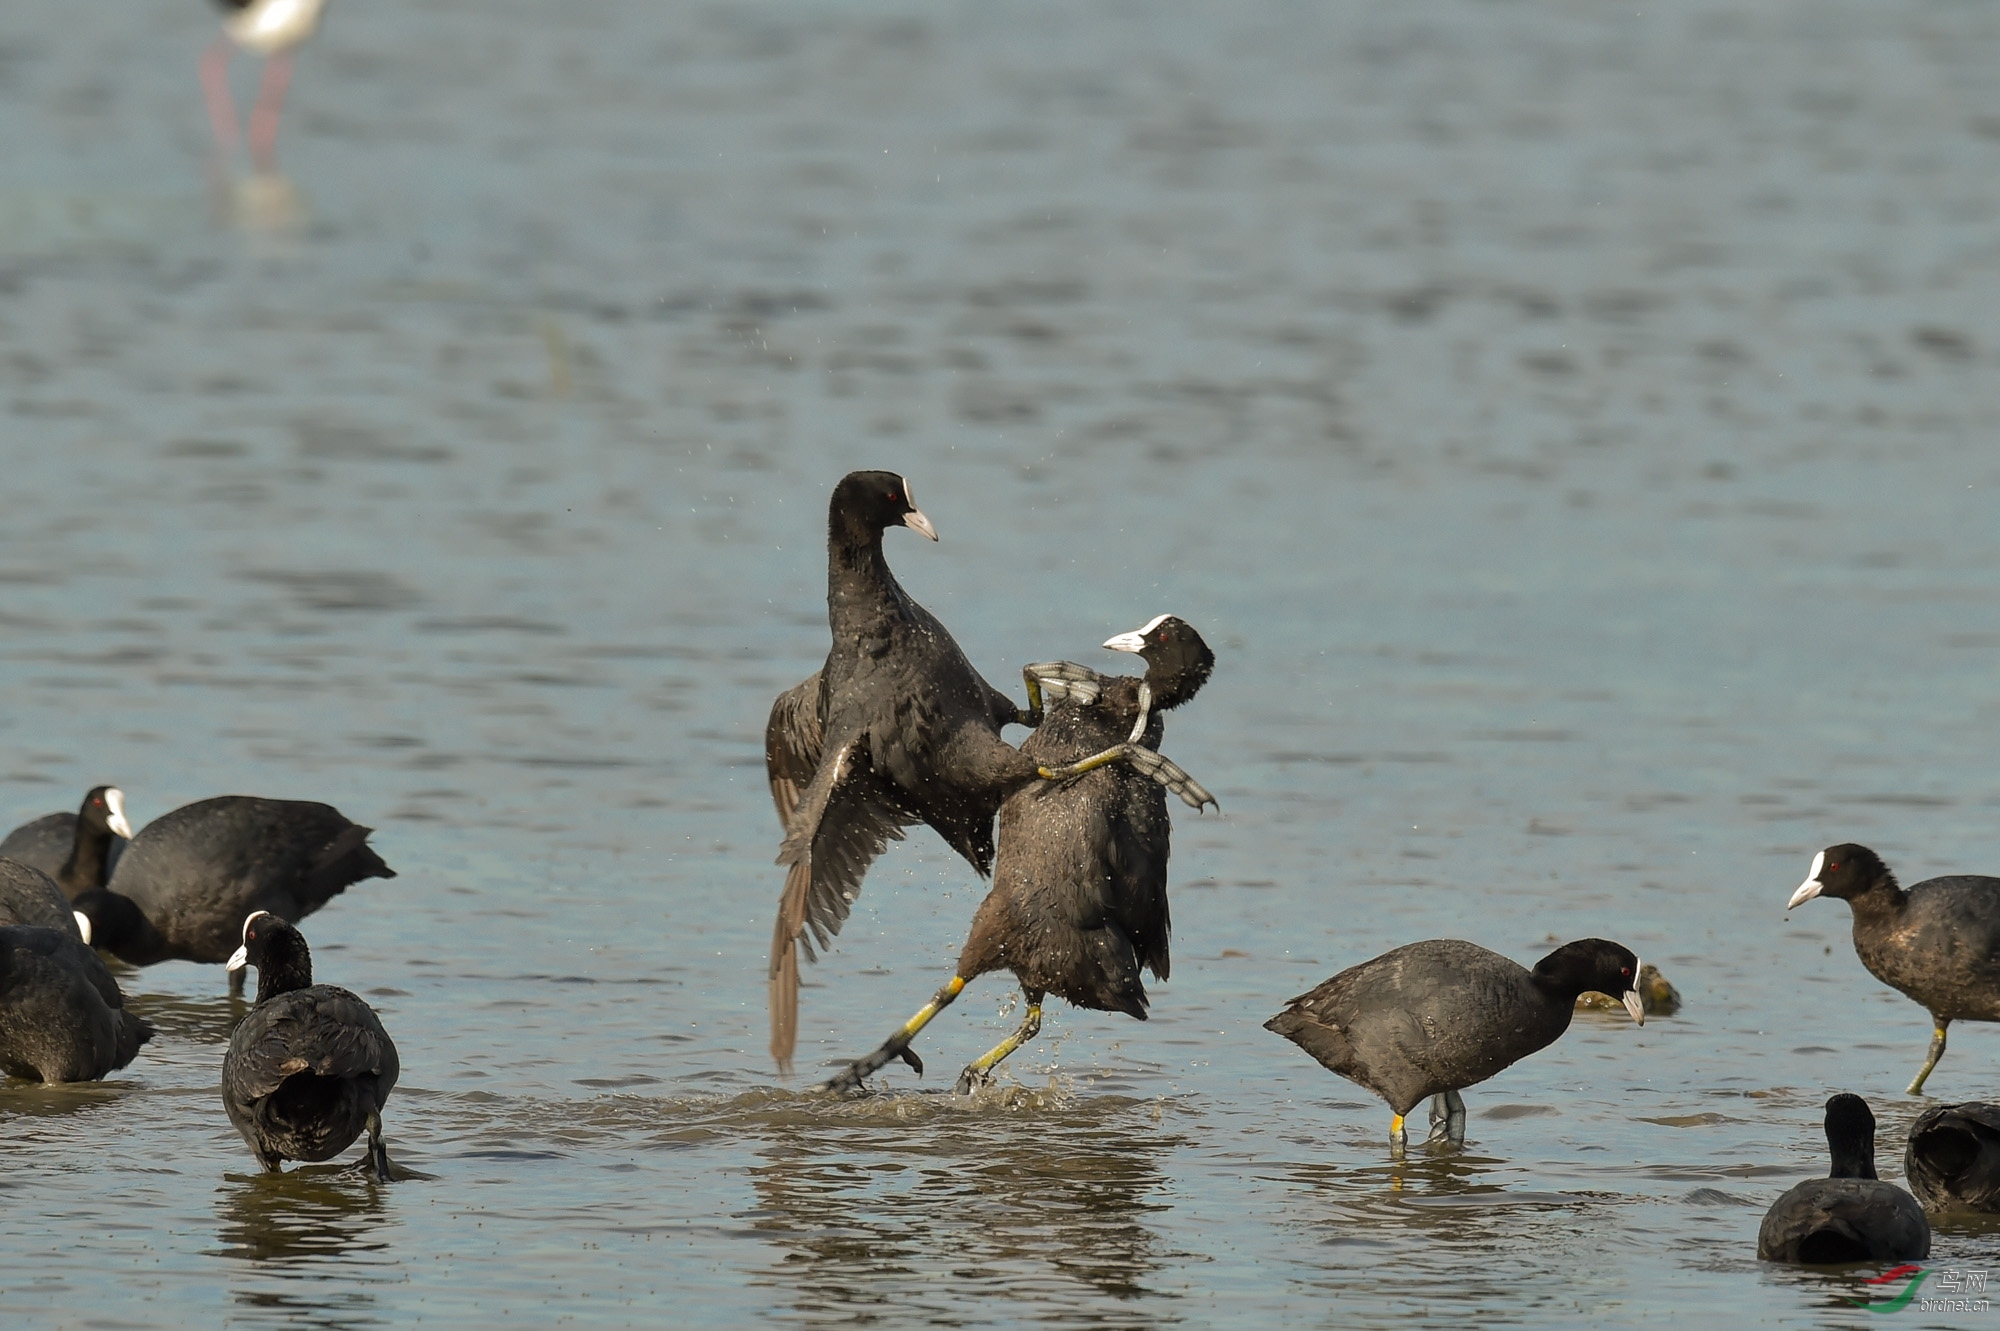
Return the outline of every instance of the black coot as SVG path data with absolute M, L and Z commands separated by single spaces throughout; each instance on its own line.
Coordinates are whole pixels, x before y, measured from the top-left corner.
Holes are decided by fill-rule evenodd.
M 358 995 L 334 986 L 313 983 L 309 949 L 301 933 L 287 921 L 260 910 L 243 922 L 241 947 L 227 960 L 232 973 L 256 966 L 260 977 L 254 1006 L 233 1033 L 223 1067 L 223 1099 L 230 1119 L 265 1169 L 278 1172 L 283 1160 L 322 1161 L 338 1155 L 365 1130 L 370 1136 L 366 1168 L 378 1181 L 391 1182 L 393 1175 L 382 1137 L 380 1114 L 400 1073 L 396 1049 L 373 1010 Z
M 1463 1143 L 1465 1110 L 1458 1093 L 1555 1041 L 1569 1027 L 1578 995 L 1594 991 L 1619 997 L 1636 1023 L 1644 1024 L 1643 1004 L 1633 985 L 1641 967 L 1636 955 L 1618 944 L 1595 938 L 1565 943 L 1530 969 L 1477 945 L 1459 940 L 1431 940 L 1403 946 L 1333 976 L 1265 1023 L 1266 1028 L 1291 1040 L 1329 1069 L 1379 1094 L 1392 1108 L 1391 1146 L 1399 1154 L 1405 1146 L 1404 1116 L 1427 1096 L 1443 1097 L 1432 1109 L 1432 1139 Z
M 15 860 L 0 857 L 0 926 L 15 925 L 52 928 L 85 943 L 89 943 L 88 918 L 74 910 L 54 881 L 42 871 Z
M 96 1080 L 129 1064 L 153 1033 L 150 1024 L 124 1011 L 122 994 L 99 956 L 71 933 L 47 927 L 12 925 L 0 928 L 0 1070 L 11 1076 L 50 1083 Z
M 1920 1116 L 1910 1130 L 1904 1161 L 1907 1184 L 1928 1211 L 1961 1210 L 2000 1212 L 2000 1106 L 1979 1101 L 1959 1105 L 1935 1107 Z
M 94 944 L 140 967 L 171 959 L 220 964 L 232 954 L 246 914 L 263 909 L 290 920 L 307 916 L 355 881 L 396 875 L 366 843 L 372 829 L 352 823 L 329 804 L 228 795 L 187 805 L 149 823 L 129 844 L 107 888 L 79 895 L 73 904 L 92 921 Z M 241 970 L 231 973 L 231 993 L 241 993 Z
M 69 898 L 105 885 L 132 831 L 125 815 L 123 793 L 114 786 L 98 786 L 87 793 L 78 813 L 51 813 L 14 829 L 0 844 L 0 858 L 9 858 L 31 865 L 51 877 Z
M 1801 1264 L 1826 1264 L 1921 1259 L 1930 1251 L 1930 1227 L 1916 1199 L 1902 1189 L 1877 1179 L 1874 1161 L 1874 1118 L 1867 1104 L 1858 1096 L 1842 1093 L 1828 1099 L 1825 1110 L 1825 1129 L 1832 1160 L 1831 1176 L 1802 1182 L 1784 1193 L 1765 1215 L 1757 1239 L 1760 1259 Z
M 951 982 L 882 1045 L 828 1082 L 828 1089 L 849 1090 L 896 1057 L 922 1070 L 909 1045 L 918 1032 L 972 980 L 992 970 L 1012 970 L 1028 1005 L 1022 1027 L 960 1075 L 960 1091 L 985 1083 L 993 1067 L 1040 1031 L 1042 999 L 1051 992 L 1078 1007 L 1146 1018 L 1148 1005 L 1141 969 L 1164 981 L 1169 972 L 1167 871 L 1171 825 L 1163 787 L 1126 765 L 1098 768 L 1063 784 L 1036 783 L 1016 791 L 1001 807 L 994 887 L 978 909 Z M 1051 696 L 1042 725 L 1022 744 L 1022 752 L 1041 765 L 1062 766 L 1124 740 L 1157 751 L 1164 734 L 1164 713 L 1190 700 L 1213 672 L 1214 656 L 1196 631 L 1177 617 L 1160 615 L 1139 630 L 1113 637 L 1104 647 L 1139 653 L 1148 664 L 1145 677 L 1107 677 L 1067 662 L 1028 667 Z
M 1865 846 L 1844 843 L 1816 853 L 1808 876 L 1789 899 L 1787 911 L 1821 895 L 1848 900 L 1852 911 L 1852 936 L 1857 956 L 1875 977 L 1924 1006 L 1931 1014 L 1935 1030 L 1924 1062 L 1905 1093 L 1917 1095 L 1946 1048 L 1946 1029 L 1952 1020 L 2000 1021 L 2000 878 L 1958 874 L 1926 880 L 1904 891 L 1881 859 Z
M 993 819 L 1007 794 L 1039 779 L 1060 779 L 1111 761 L 1135 765 L 1198 807 L 1212 798 L 1174 765 L 1136 744 L 1125 743 L 1062 769 L 1044 768 L 1000 737 L 1003 725 L 1039 722 L 981 677 L 940 622 L 899 587 L 883 555 L 883 531 L 902 524 L 936 540 L 935 528 L 913 504 L 903 477 L 884 471 L 860 471 L 845 476 L 831 495 L 828 525 L 828 606 L 832 643 L 823 669 L 775 699 L 767 726 L 767 775 L 785 837 L 778 862 L 790 867 L 774 925 L 770 970 L 771 1054 L 787 1070 L 795 1043 L 800 959 L 810 960 L 838 934 L 871 862 L 910 825 L 927 822 L 984 877 L 993 864 Z

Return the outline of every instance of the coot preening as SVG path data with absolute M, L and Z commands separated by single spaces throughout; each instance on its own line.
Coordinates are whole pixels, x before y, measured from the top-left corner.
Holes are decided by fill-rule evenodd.
M 81 894 L 72 903 L 91 920 L 94 944 L 133 965 L 145 966 L 172 958 L 218 964 L 232 955 L 245 914 L 264 909 L 287 919 L 304 918 L 355 881 L 397 876 L 366 843 L 372 829 L 352 823 L 329 804 L 226 795 L 197 802 L 164 815 L 144 827 L 125 850 L 107 888 Z M 244 977 L 239 969 L 230 975 L 230 993 L 240 993 Z
M 882 536 L 887 527 L 905 525 L 935 540 L 935 528 L 913 504 L 904 478 L 886 471 L 854 471 L 832 491 L 828 523 L 828 605 L 832 644 L 822 669 L 775 699 L 766 728 L 769 788 L 786 836 L 777 862 L 789 868 L 774 927 L 770 966 L 771 1053 L 786 1071 L 795 1045 L 800 953 L 809 961 L 838 934 L 870 863 L 911 824 L 928 823 L 984 877 L 992 868 L 994 816 L 1007 794 L 1037 780 L 1059 780 L 1110 762 L 1127 761 L 1198 807 L 1214 799 L 1174 764 L 1137 744 L 1124 743 L 1058 770 L 1042 766 L 1000 737 L 1003 725 L 1039 721 L 982 678 L 940 622 L 900 587 L 883 557 Z
M 53 878 L 70 899 L 83 892 L 104 886 L 133 829 L 125 817 L 123 792 L 112 786 L 98 786 L 87 793 L 78 813 L 51 813 L 14 829 L 0 844 L 0 856 L 28 864 Z
M 1076 1006 L 1146 1019 L 1148 1000 L 1140 974 L 1145 967 L 1163 981 L 1169 974 L 1167 871 L 1171 825 L 1164 791 L 1156 782 L 1123 766 L 1097 768 L 1067 783 L 1024 786 L 1002 804 L 994 886 L 978 909 L 952 980 L 878 1049 L 849 1065 L 825 1089 L 851 1091 L 895 1057 L 922 1071 L 909 1043 L 972 979 L 994 970 L 1012 970 L 1028 1005 L 1020 1028 L 961 1074 L 959 1091 L 985 1084 L 993 1067 L 1040 1031 L 1042 998 L 1051 992 Z M 1148 664 L 1145 677 L 1106 677 L 1067 662 L 1031 667 L 1051 696 L 1043 721 L 1021 750 L 1037 762 L 1055 767 L 1099 751 L 1123 739 L 1157 751 L 1164 732 L 1164 712 L 1190 700 L 1212 673 L 1215 657 L 1196 631 L 1177 617 L 1161 615 L 1139 630 L 1115 636 L 1104 647 L 1139 653 Z
M 1934 1107 L 1919 1117 L 1909 1132 L 1904 1162 L 1907 1184 L 1928 1211 L 1957 1209 L 2000 1213 L 2000 1105 L 1974 1101 L 1963 1105 Z
M 124 1010 L 122 994 L 99 956 L 78 938 L 55 928 L 12 925 L 0 928 L 0 1070 L 11 1076 L 54 1083 L 95 1080 L 129 1064 L 153 1033 L 151 1025 Z
M 1935 1030 L 1924 1062 L 1905 1093 L 1918 1095 L 1946 1047 L 1946 1028 L 1953 1019 L 2000 1021 L 2000 878 L 1958 874 L 1926 880 L 1904 891 L 1881 859 L 1867 847 L 1846 843 L 1817 852 L 1806 880 L 1791 894 L 1787 911 L 1821 895 L 1848 900 L 1852 911 L 1852 937 L 1859 959 L 1876 978 L 1924 1006 L 1931 1014 Z
M 1874 1163 L 1874 1118 L 1865 1100 L 1843 1092 L 1828 1099 L 1825 1109 L 1825 1130 L 1832 1160 L 1830 1176 L 1801 1182 L 1782 1195 L 1766 1214 L 1757 1237 L 1759 1259 L 1802 1264 L 1827 1264 L 1924 1258 L 1930 1250 L 1930 1227 L 1916 1199 L 1902 1189 L 1878 1179 Z
M 317 1163 L 339 1154 L 366 1129 L 369 1139 L 366 1169 L 380 1182 L 392 1182 L 393 1174 L 383 1141 L 380 1114 L 400 1073 L 396 1049 L 375 1013 L 364 1000 L 343 988 L 313 983 L 309 947 L 296 927 L 267 911 L 256 911 L 243 922 L 241 945 L 226 963 L 233 973 L 253 965 L 260 971 L 255 1005 L 234 1030 L 223 1066 L 222 1096 L 229 1118 L 265 1169 L 276 1173 L 285 1159 Z
M 73 909 L 53 880 L 40 870 L 15 860 L 0 857 L 0 926 L 15 925 L 52 928 L 87 944 L 90 940 L 88 918 Z
M 1617 995 L 1636 1023 L 1644 1023 L 1643 1001 L 1633 987 L 1641 963 L 1631 951 L 1613 942 L 1592 938 L 1566 943 L 1528 969 L 1483 947 L 1461 940 L 1430 940 L 1403 946 L 1333 976 L 1265 1023 L 1266 1028 L 1293 1041 L 1329 1069 L 1379 1094 L 1392 1107 L 1391 1146 L 1400 1155 L 1405 1145 L 1404 1117 L 1425 1097 L 1442 1096 L 1432 1108 L 1432 1141 L 1463 1142 L 1466 1113 L 1458 1091 L 1482 1081 L 1558 1039 L 1569 1026 L 1577 997 L 1586 991 Z
M 201 59 L 200 73 L 219 158 L 226 162 L 234 153 L 238 135 L 234 101 L 227 82 L 227 68 L 234 49 L 240 47 L 267 58 L 249 121 L 249 148 L 253 166 L 262 173 L 275 171 L 275 142 L 279 118 L 291 74 L 294 50 L 313 33 L 326 0 L 217 0 L 226 13 L 222 31 Z

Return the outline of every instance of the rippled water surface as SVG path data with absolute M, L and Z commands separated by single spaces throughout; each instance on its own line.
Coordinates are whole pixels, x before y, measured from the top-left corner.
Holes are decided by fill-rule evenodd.
M 1863 840 L 1903 875 L 1999 870 L 2000 12 L 1973 3 L 1225 5 L 666 5 L 653 0 L 340 2 L 299 60 L 275 181 L 212 179 L 193 61 L 214 28 L 194 0 L 95 5 L 13 0 L 0 21 L 0 826 L 120 782 L 138 819 L 225 790 L 330 800 L 364 823 L 400 878 L 363 883 L 307 923 L 320 977 L 368 995 L 403 1051 L 390 1150 L 426 1177 L 382 1190 L 323 1168 L 259 1176 L 215 1094 L 233 1009 L 216 970 L 174 963 L 121 977 L 160 1037 L 104 1085 L 0 1088 L 0 1280 L 10 1316 L 70 1326 L 945 1322 L 953 1325 L 1841 1323 L 1866 1276 L 1769 1270 L 1752 1257 L 1762 1207 L 1823 1162 L 1819 1105 L 1834 1088 L 1870 1096 L 1895 1177 L 1926 1017 L 1860 969 L 1837 902 L 1781 911 L 1816 847 Z M 1171 723 L 1167 749 L 1221 796 L 1221 816 L 1177 816 L 1174 968 L 1145 1023 L 1062 1007 L 991 1092 L 952 1097 L 951 1075 L 1016 1019 L 1005 976 L 979 981 L 869 1100 L 832 1104 L 806 1092 L 823 1065 L 871 1046 L 945 979 L 981 886 L 928 831 L 878 862 L 839 944 L 806 978 L 798 1080 L 779 1081 L 764 1054 L 764 957 L 780 881 L 760 747 L 767 704 L 824 654 L 824 497 L 850 466 L 904 470 L 943 542 L 890 533 L 890 561 L 996 683 L 1171 609 L 1219 647 L 1214 684 Z M 1522 959 L 1597 933 L 1660 963 L 1687 1006 L 1646 1026 L 1587 1016 L 1558 1045 L 1470 1092 L 1469 1147 L 1390 1163 L 1385 1107 L 1258 1027 L 1292 993 L 1405 940 L 1464 935 Z M 1993 1096 L 2000 1030 L 1962 1025 L 1929 1089 L 1946 1100 Z M 2000 1235 L 1940 1229 L 1936 1262 L 2000 1268 Z

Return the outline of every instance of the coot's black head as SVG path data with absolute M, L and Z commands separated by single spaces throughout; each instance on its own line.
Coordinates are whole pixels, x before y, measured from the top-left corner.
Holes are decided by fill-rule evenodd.
M 1115 636 L 1104 643 L 1104 648 L 1137 653 L 1149 664 L 1146 677 L 1156 708 L 1172 708 L 1191 699 L 1208 679 L 1216 662 L 1212 651 L 1192 626 L 1172 614 L 1161 614 L 1137 630 Z
M 128 897 L 98 887 L 81 893 L 70 902 L 84 940 L 90 946 L 115 953 L 142 940 L 149 926 L 140 908 Z
M 890 526 L 905 525 L 935 541 L 938 537 L 932 523 L 914 504 L 906 481 L 898 474 L 885 471 L 856 471 L 848 474 L 836 486 L 831 499 L 829 513 L 830 530 L 853 539 L 871 539 Z
M 1592 938 L 1567 943 L 1539 961 L 1532 970 L 1536 979 L 1570 1003 L 1583 993 L 1595 992 L 1619 999 L 1637 1024 L 1644 1025 L 1644 1005 L 1636 986 L 1641 964 L 1637 956 L 1627 948 L 1607 940 Z
M 1874 1150 L 1875 1119 L 1867 1103 L 1860 1096 L 1842 1092 L 1831 1097 L 1825 1104 L 1825 1129 L 1832 1161 L 1829 1177 L 1875 1179 Z
M 1875 853 L 1864 846 L 1849 843 L 1826 848 L 1816 854 L 1806 879 L 1794 892 L 1787 905 L 1787 911 L 1819 896 L 1851 900 L 1886 882 L 1891 887 L 1895 886 L 1893 875 Z
M 254 965 L 259 970 L 258 1003 L 262 1003 L 272 995 L 308 987 L 312 984 L 310 954 L 304 937 L 293 925 L 272 913 L 260 910 L 246 917 L 242 943 L 227 961 L 227 969 L 232 972 Z
M 121 790 L 113 786 L 98 786 L 88 792 L 79 811 L 79 820 L 96 830 L 107 831 L 129 839 L 134 835 L 124 810 L 124 797 Z

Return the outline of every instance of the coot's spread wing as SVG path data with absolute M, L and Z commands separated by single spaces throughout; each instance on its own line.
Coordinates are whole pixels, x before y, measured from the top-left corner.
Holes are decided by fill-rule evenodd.
M 303 1071 L 337 1079 L 386 1074 L 392 1082 L 399 1069 L 396 1052 L 375 1014 L 359 996 L 331 986 L 315 986 L 281 995 L 250 1013 L 231 1042 L 228 1076 L 231 1091 L 251 1100 L 270 1095 L 288 1078 Z
M 772 705 L 766 731 L 766 765 L 771 793 L 782 828 L 788 828 L 804 792 L 821 761 L 824 739 L 820 710 L 822 672 L 816 671 L 801 683 L 779 695 Z

